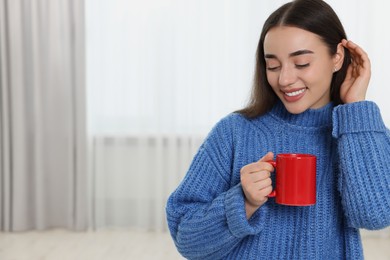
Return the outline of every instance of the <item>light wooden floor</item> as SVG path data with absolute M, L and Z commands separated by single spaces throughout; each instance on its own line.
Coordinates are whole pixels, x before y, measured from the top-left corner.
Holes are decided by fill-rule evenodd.
M 109 230 L 94 232 L 73 232 L 61 230 L 53 230 L 41 232 L 37 231 L 21 233 L 0 233 L 0 260 L 114 260 L 145 259 L 170 259 L 168 260 L 182 259 L 177 252 L 170 237 L 167 233 L 152 233 L 136 231 L 113 230 Z M 363 241 L 366 260 L 390 260 L 390 239 L 382 238 L 382 239 L 365 236 Z

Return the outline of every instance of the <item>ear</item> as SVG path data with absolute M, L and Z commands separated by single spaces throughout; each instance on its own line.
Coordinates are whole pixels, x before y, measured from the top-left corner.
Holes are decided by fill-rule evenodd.
M 344 48 L 341 42 L 337 45 L 337 49 L 336 52 L 333 57 L 334 72 L 340 70 L 343 64 L 345 52 L 344 53 Z

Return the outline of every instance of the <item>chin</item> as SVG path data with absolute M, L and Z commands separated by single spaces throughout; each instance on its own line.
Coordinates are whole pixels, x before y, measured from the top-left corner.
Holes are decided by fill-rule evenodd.
M 296 104 L 284 103 L 284 105 L 287 111 L 291 113 L 292 114 L 299 114 L 305 112 L 308 108 L 307 106 Z

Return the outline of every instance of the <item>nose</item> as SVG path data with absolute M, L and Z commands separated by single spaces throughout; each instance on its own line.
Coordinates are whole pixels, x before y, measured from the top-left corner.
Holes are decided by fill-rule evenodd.
M 294 84 L 296 81 L 296 75 L 294 69 L 288 66 L 283 66 L 281 69 L 279 76 L 279 84 L 282 86 L 286 86 Z

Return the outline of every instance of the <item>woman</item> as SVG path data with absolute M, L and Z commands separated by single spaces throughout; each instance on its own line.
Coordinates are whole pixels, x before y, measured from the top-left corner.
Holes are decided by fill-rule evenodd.
M 347 40 L 343 27 L 333 9 L 322 0 L 297 0 L 284 5 L 271 14 L 264 24 L 257 51 L 256 71 L 251 101 L 247 107 L 222 119 L 212 130 L 196 155 L 185 178 L 177 189 L 170 197 L 167 204 L 167 215 L 170 232 L 180 253 L 190 259 L 363 259 L 359 228 L 380 229 L 390 225 L 390 131 L 384 126 L 377 104 L 364 100 L 370 77 L 370 62 L 366 53 L 356 44 Z M 275 170 L 269 162 L 278 153 L 307 153 L 317 155 L 317 201 L 314 206 L 298 207 L 279 205 L 269 196 L 272 190 L 271 172 Z

